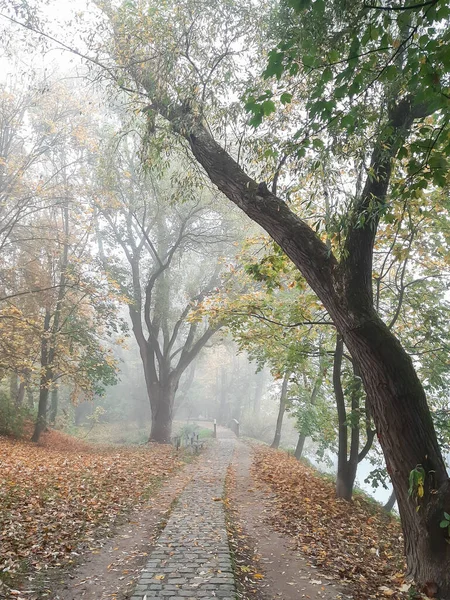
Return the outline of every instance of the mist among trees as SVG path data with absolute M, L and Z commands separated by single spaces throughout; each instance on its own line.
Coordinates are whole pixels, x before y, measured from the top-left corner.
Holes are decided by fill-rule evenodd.
M 215 422 L 225 427 L 240 426 L 240 434 L 284 449 L 334 470 L 337 496 L 351 502 L 360 464 L 370 465 L 367 481 L 392 491 L 388 511 L 397 499 L 409 573 L 420 586 L 436 581 L 442 598 L 450 596 L 450 548 L 441 520 L 450 510 L 450 489 L 446 460 L 449 450 L 449 180 L 450 8 L 441 0 L 419 3 L 377 3 L 312 0 L 238 0 L 125 1 L 95 0 L 86 6 L 46 4 L 29 2 L 1 2 L 0 154 L 0 433 L 17 434 L 32 422 L 31 439 L 36 443 L 47 428 L 98 431 L 114 423 L 122 431 L 117 442 L 128 442 L 126 431 L 133 431 L 133 443 L 173 443 L 186 421 Z

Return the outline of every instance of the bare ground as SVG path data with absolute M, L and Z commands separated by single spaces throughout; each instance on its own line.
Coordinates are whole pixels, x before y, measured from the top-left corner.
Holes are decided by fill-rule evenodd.
M 228 482 L 227 497 L 230 508 L 231 531 L 234 538 L 233 548 L 235 553 L 236 569 L 238 577 L 239 596 L 244 600 L 298 600 L 302 598 L 317 598 L 328 600 L 350 597 L 343 586 L 331 577 L 321 573 L 298 552 L 289 538 L 273 530 L 269 524 L 270 516 L 274 512 L 273 495 L 267 487 L 256 483 L 251 475 L 252 451 L 250 446 L 239 441 L 237 445 Z

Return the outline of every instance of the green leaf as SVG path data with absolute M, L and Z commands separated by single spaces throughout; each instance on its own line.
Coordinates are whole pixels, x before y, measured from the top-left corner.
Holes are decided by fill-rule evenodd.
M 266 69 L 263 74 L 263 78 L 267 79 L 274 76 L 280 81 L 282 75 L 284 71 L 284 59 L 285 55 L 284 52 L 279 52 L 274 49 L 269 52 L 269 60 Z
M 371 40 L 375 41 L 379 39 L 380 35 L 380 29 L 376 27 L 372 26 L 371 29 Z
M 329 67 L 327 67 L 323 72 L 322 77 L 322 81 L 323 83 L 327 83 L 333 79 L 333 72 L 331 68 Z
M 284 105 L 291 103 L 292 99 L 292 94 L 287 92 L 286 92 L 282 94 L 280 98 L 280 102 Z
M 335 98 L 340 99 L 344 98 L 347 95 L 348 91 L 348 86 L 344 85 L 335 89 L 334 94 Z
M 262 103 L 262 109 L 264 116 L 268 116 L 272 113 L 275 112 L 276 108 L 274 102 L 271 100 L 267 100 Z
M 446 520 L 442 520 L 440 523 L 440 528 L 446 528 L 450 525 L 450 521 Z
M 444 511 L 444 516 L 449 522 L 450 520 L 450 514 L 448 514 L 448 513 Z
M 293 63 L 292 63 L 289 69 L 289 72 L 290 76 L 295 76 L 298 72 L 300 68 L 299 64 L 295 62 Z
M 393 65 L 389 65 L 385 70 L 383 74 L 383 76 L 387 81 L 391 81 L 395 80 L 398 74 L 397 66 Z
M 341 126 L 347 129 L 351 128 L 354 124 L 355 123 L 355 119 L 353 115 L 349 114 L 348 114 L 341 119 Z
M 261 111 L 254 114 L 249 121 L 249 124 L 255 128 L 257 128 L 262 122 L 263 116 L 264 116 L 262 111 Z
M 334 63 L 336 62 L 340 59 L 340 55 L 338 51 L 336 50 L 331 50 L 328 55 L 328 60 L 330 63 Z
M 402 146 L 399 150 L 397 154 L 397 158 L 400 160 L 408 156 L 408 149 L 404 146 Z

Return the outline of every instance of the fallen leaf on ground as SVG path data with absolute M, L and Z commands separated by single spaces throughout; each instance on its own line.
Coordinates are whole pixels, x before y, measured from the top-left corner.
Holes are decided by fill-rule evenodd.
M 281 532 L 295 539 L 296 547 L 324 573 L 328 573 L 350 585 L 356 599 L 377 598 L 407 598 L 407 590 L 404 586 L 404 571 L 403 544 L 400 524 L 396 518 L 386 513 L 381 507 L 361 496 L 356 496 L 351 503 L 335 497 L 335 488 L 333 483 L 285 452 L 259 446 L 255 450 L 255 455 L 252 470 L 254 478 L 270 486 L 274 510 L 266 515 L 267 522 Z M 322 581 L 310 580 L 318 586 Z

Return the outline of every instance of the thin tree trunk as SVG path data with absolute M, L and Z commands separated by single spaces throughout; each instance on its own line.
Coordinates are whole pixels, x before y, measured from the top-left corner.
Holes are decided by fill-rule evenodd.
M 317 397 L 321 388 L 324 376 L 324 366 L 323 362 L 325 355 L 321 355 L 319 362 L 319 369 L 314 384 L 309 401 L 309 402 L 313 407 L 316 403 Z M 298 461 L 301 457 L 303 452 L 305 442 L 308 436 L 308 431 L 300 431 L 299 437 L 294 455 Z M 321 343 L 319 346 L 319 353 L 321 350 Z
M 34 432 L 32 438 L 32 442 L 38 442 L 41 434 L 45 430 L 47 422 L 48 398 L 50 388 L 54 378 L 53 366 L 56 355 L 57 335 L 59 331 L 62 307 L 66 289 L 66 272 L 68 265 L 69 239 L 69 211 L 67 202 L 63 210 L 64 232 L 64 241 L 63 254 L 61 258 L 60 271 L 59 286 L 52 326 L 50 327 L 51 316 L 49 307 L 47 306 L 44 321 L 44 327 L 41 345 L 41 368 L 40 389 L 38 411 Z
M 338 466 L 336 480 L 336 497 L 351 501 L 358 464 L 367 453 L 370 446 L 365 448 L 360 457 L 359 448 L 360 429 L 359 424 L 360 392 L 360 379 L 357 367 L 353 366 L 354 379 L 351 391 L 351 405 L 352 417 L 349 423 L 341 380 L 342 372 L 343 344 L 342 337 L 338 334 L 337 336 L 333 367 L 333 385 L 338 415 L 339 436 L 338 441 Z M 351 426 L 350 447 L 348 449 L 348 430 Z
M 33 391 L 31 387 L 31 378 L 28 374 L 26 384 L 26 392 L 27 404 L 28 408 L 33 409 L 34 407 L 34 402 Z
M 301 457 L 303 452 L 304 446 L 306 439 L 306 435 L 300 432 L 294 455 L 297 460 L 300 460 Z
M 393 489 L 392 492 L 387 502 L 386 503 L 383 507 L 384 510 L 388 512 L 391 512 L 396 502 L 396 497 L 395 492 Z
M 265 374 L 264 369 L 256 374 L 256 380 L 255 391 L 253 401 L 253 415 L 259 415 L 261 407 L 261 403 L 265 382 Z
M 347 417 L 344 393 L 342 386 L 341 378 L 343 351 L 344 346 L 342 337 L 339 333 L 336 338 L 336 344 L 333 363 L 333 387 L 338 417 L 338 461 L 336 481 L 336 496 L 350 501 L 352 494 L 352 489 L 353 485 L 351 468 L 349 468 L 347 455 L 348 449 L 348 436 Z
M 55 424 L 58 410 L 58 388 L 54 385 L 51 391 L 50 411 L 49 412 L 49 422 L 53 425 Z
M 286 407 L 287 399 L 288 381 L 289 383 L 290 372 L 286 372 L 283 379 L 280 397 L 280 401 L 278 414 L 275 433 L 274 439 L 270 447 L 277 449 L 279 446 L 281 438 L 282 426 Z
M 51 317 L 50 310 L 47 306 L 44 321 L 43 334 L 41 340 L 41 370 L 39 396 L 38 411 L 34 430 L 31 441 L 38 442 L 41 434 L 46 429 L 47 409 L 49 387 L 53 378 L 53 375 L 49 363 L 49 342 L 48 333 L 50 329 L 50 321 Z
M 10 386 L 10 399 L 11 403 L 17 404 L 18 393 L 19 387 L 19 381 L 17 373 L 12 373 L 10 376 L 10 382 L 9 380 Z
M 16 406 L 18 407 L 22 407 L 24 401 L 26 388 L 25 387 L 25 381 L 20 381 L 16 402 Z

